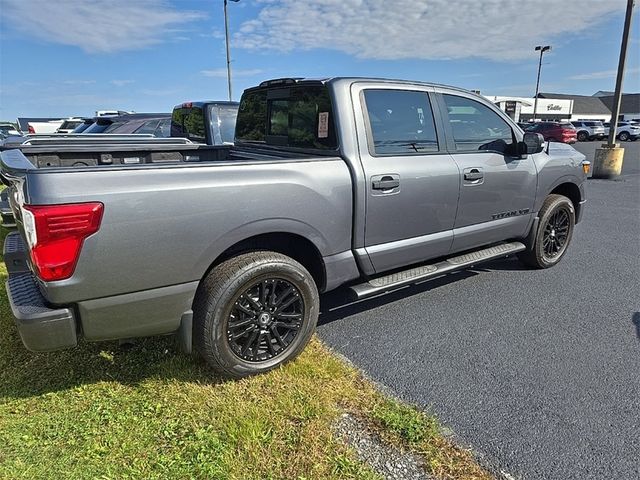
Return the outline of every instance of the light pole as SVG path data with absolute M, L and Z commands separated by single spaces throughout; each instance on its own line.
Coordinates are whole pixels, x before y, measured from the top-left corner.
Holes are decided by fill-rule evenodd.
M 609 179 L 617 177 L 621 174 L 623 163 L 624 149 L 615 143 L 615 139 L 622 95 L 622 87 L 625 68 L 627 49 L 631 30 L 634 5 L 635 0 L 627 0 L 627 4 L 620 51 L 617 73 L 613 107 L 608 140 L 606 144 L 602 144 L 600 148 L 596 149 L 594 161 L 593 177 Z
M 539 85 L 541 69 L 542 60 L 544 52 L 549 51 L 553 48 L 548 45 L 546 46 L 536 46 L 534 51 L 540 51 L 540 55 L 538 68 L 537 75 L 536 87 L 534 100 L 533 121 L 537 120 L 536 119 L 539 88 Z
M 228 87 L 228 93 L 229 101 L 232 101 L 232 91 L 231 68 L 230 64 L 231 62 L 230 55 L 229 34 L 228 23 L 227 4 L 227 0 L 223 0 L 224 17 L 225 27 L 226 56 L 227 67 Z M 237 3 L 240 0 L 230 0 Z

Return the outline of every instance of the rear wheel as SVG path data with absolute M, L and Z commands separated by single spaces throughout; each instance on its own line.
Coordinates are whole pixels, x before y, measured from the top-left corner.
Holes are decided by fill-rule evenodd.
M 589 136 L 588 132 L 584 131 L 580 131 L 577 135 L 577 139 L 582 142 L 589 140 Z
M 565 254 L 572 237 L 575 224 L 575 210 L 571 200 L 561 195 L 552 194 L 547 197 L 544 202 L 539 214 L 540 219 L 532 248 L 517 255 L 521 261 L 527 265 L 536 268 L 548 268 L 558 263 Z
M 201 282 L 194 304 L 194 343 L 199 353 L 216 372 L 226 377 L 239 378 L 268 371 L 283 363 L 296 357 L 304 348 L 314 332 L 319 312 L 319 298 L 316 286 L 310 273 L 299 263 L 287 256 L 273 252 L 262 251 L 242 254 L 228 260 L 215 267 Z

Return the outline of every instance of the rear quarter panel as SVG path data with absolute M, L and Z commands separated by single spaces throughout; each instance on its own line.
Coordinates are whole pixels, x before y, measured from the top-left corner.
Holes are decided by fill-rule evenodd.
M 352 211 L 351 178 L 343 160 L 331 159 L 278 162 L 229 163 L 216 165 L 188 165 L 147 168 L 95 169 L 30 174 L 26 203 L 44 204 L 98 201 L 105 203 L 101 229 L 86 240 L 73 276 L 67 280 L 45 284 L 48 299 L 55 303 L 73 302 L 139 291 L 200 280 L 215 259 L 230 246 L 254 235 L 276 232 L 296 233 L 312 241 L 324 257 L 350 250 Z

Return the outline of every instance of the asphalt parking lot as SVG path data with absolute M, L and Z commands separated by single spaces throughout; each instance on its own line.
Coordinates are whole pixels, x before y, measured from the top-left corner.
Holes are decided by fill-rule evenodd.
M 498 472 L 502 471 L 517 479 L 625 479 L 640 477 L 640 141 L 623 143 L 626 148 L 623 176 L 615 181 L 589 180 L 587 188 L 588 202 L 583 221 L 577 226 L 569 252 L 557 267 L 542 271 L 527 270 L 515 259 L 502 260 L 360 303 L 346 304 L 344 290 L 324 296 L 319 332 L 322 339 L 398 396 L 435 413 L 461 444 L 470 446 L 482 461 Z M 591 160 L 599 142 L 587 142 L 574 145 Z

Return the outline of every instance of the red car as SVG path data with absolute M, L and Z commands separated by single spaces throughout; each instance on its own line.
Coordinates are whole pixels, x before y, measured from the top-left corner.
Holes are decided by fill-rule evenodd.
M 577 132 L 571 123 L 547 122 L 538 122 L 526 128 L 526 132 L 534 132 L 542 134 L 546 141 L 550 141 L 571 144 L 575 143 L 577 140 Z

